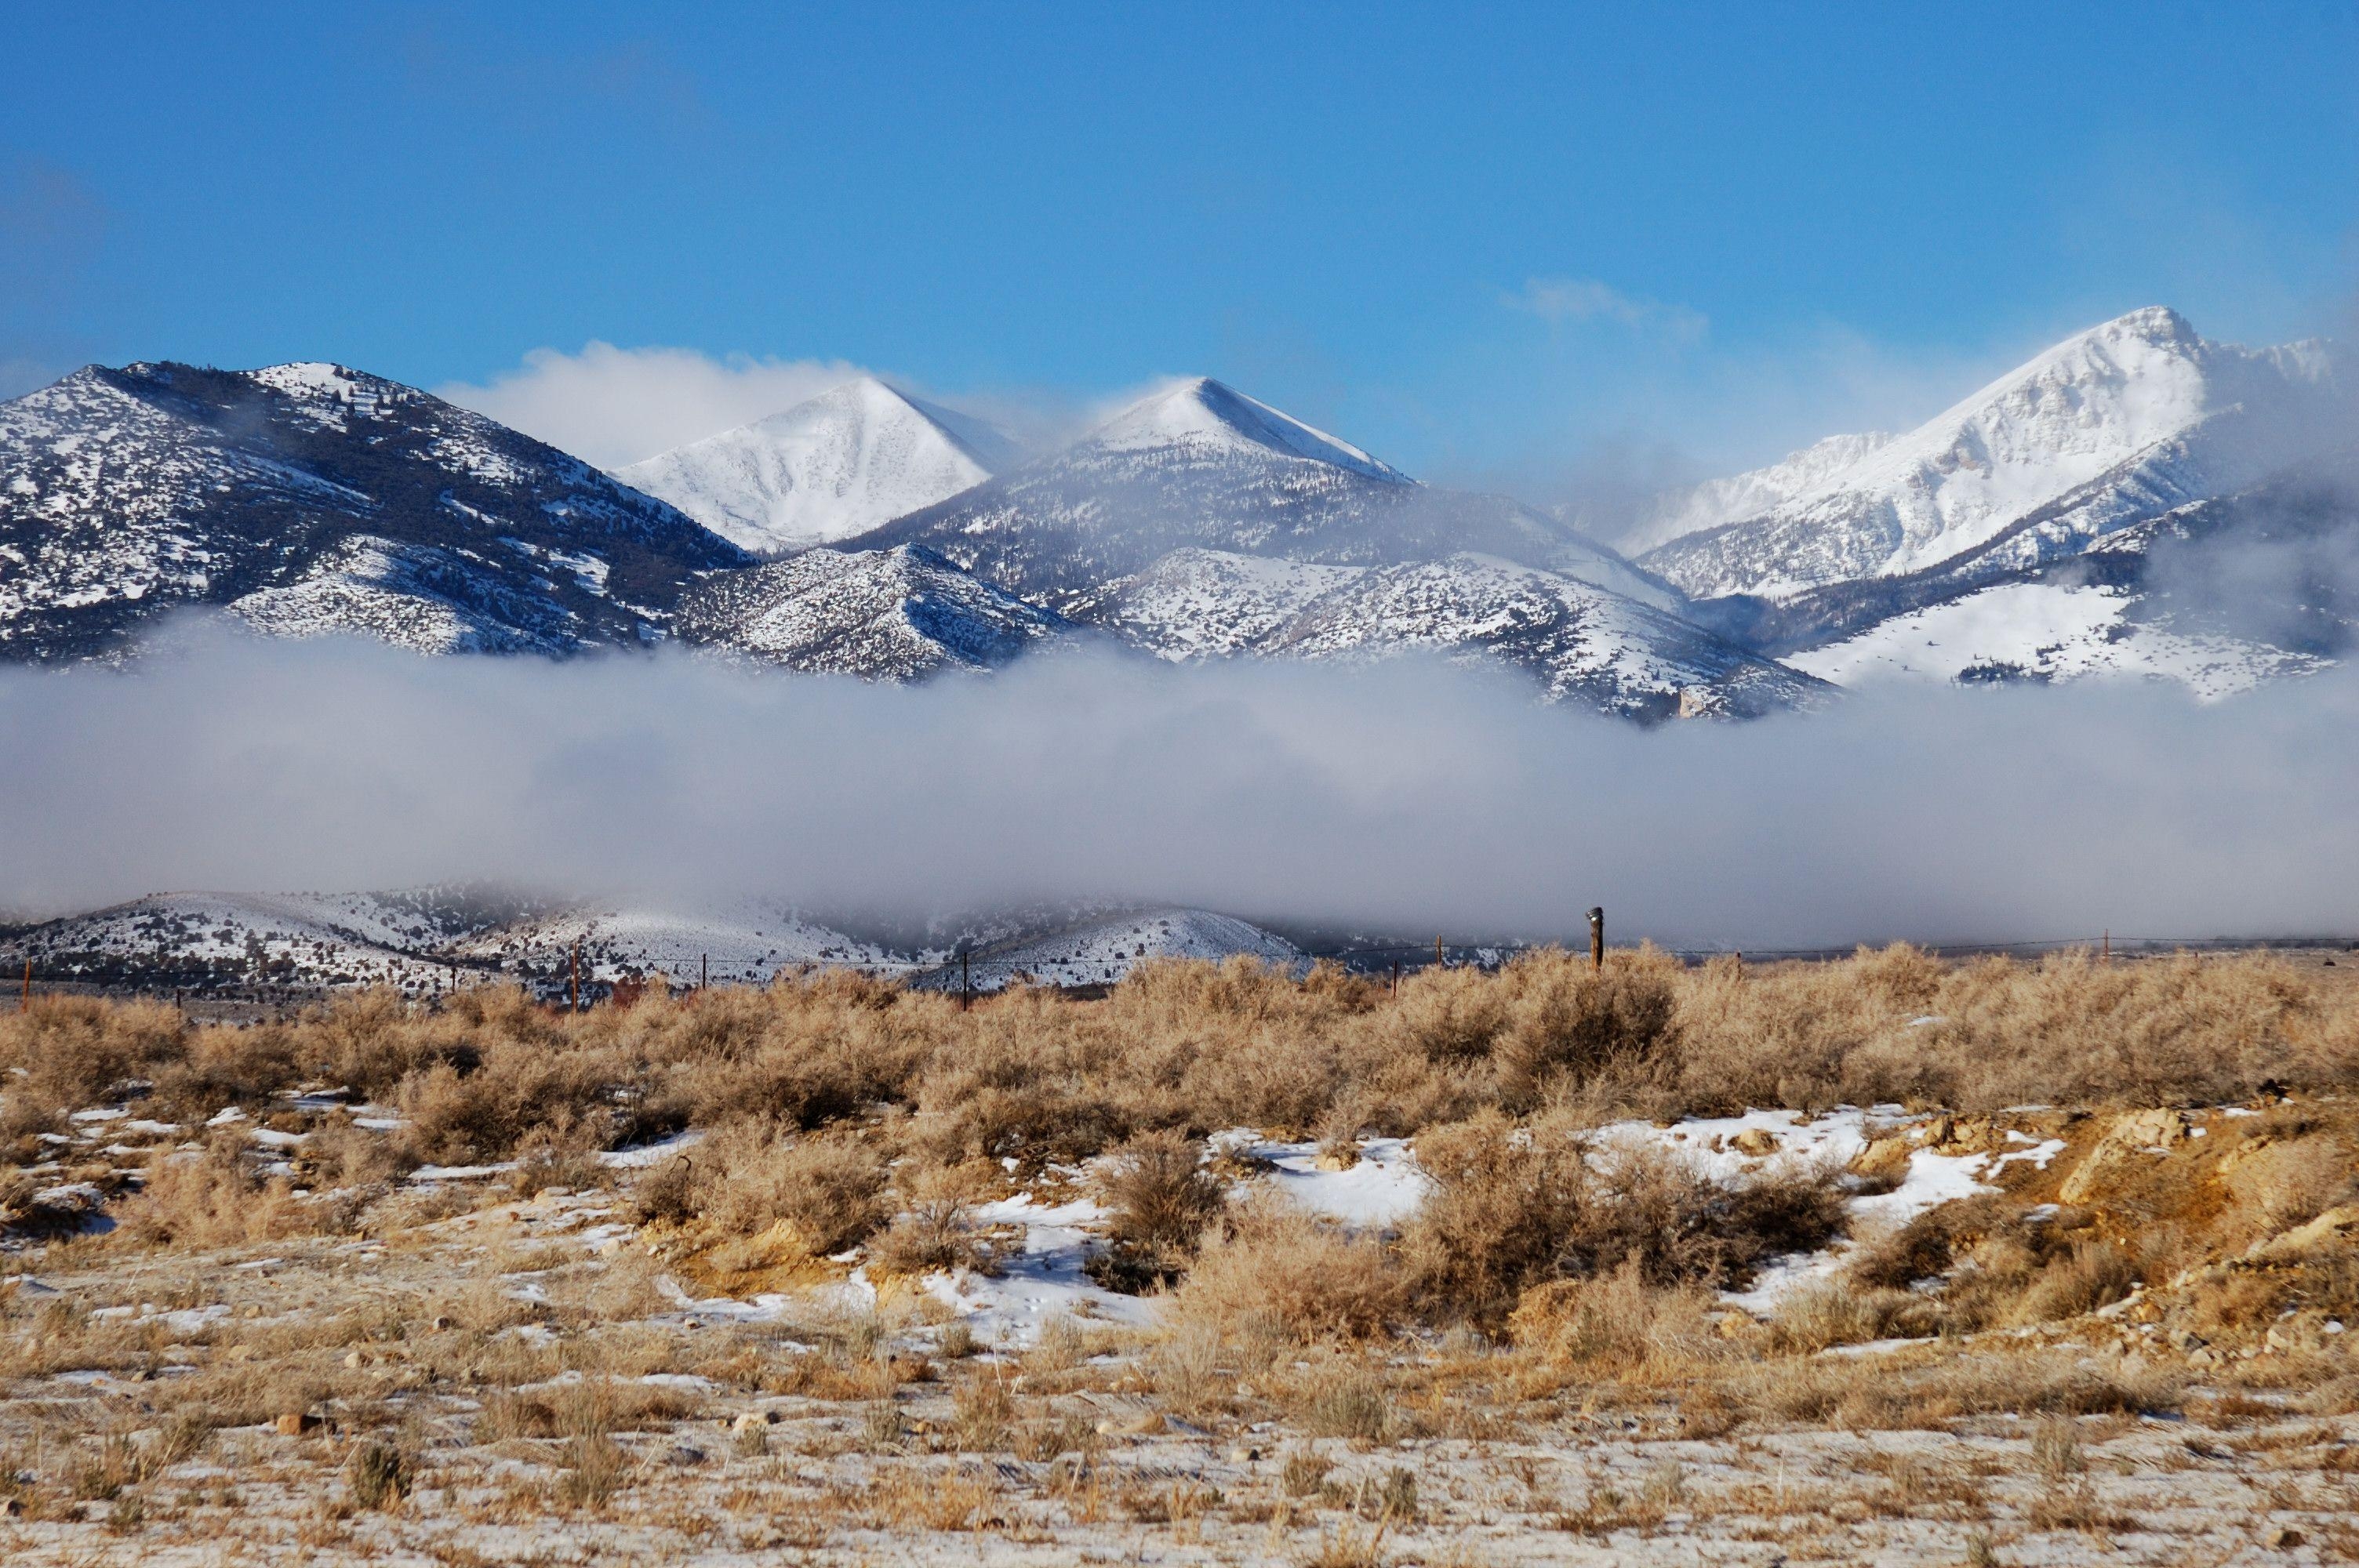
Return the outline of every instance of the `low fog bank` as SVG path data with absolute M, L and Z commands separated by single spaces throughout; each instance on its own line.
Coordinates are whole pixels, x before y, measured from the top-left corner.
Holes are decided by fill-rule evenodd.
M 0 674 L 0 906 L 63 912 L 166 889 L 364 889 L 468 879 L 681 902 L 754 892 L 875 920 L 1060 899 L 1179 903 L 1289 923 L 1415 932 L 1568 935 L 1592 903 L 1609 907 L 1616 938 L 1767 948 L 1900 936 L 1949 941 L 2088 935 L 2259 935 L 2359 929 L 2359 676 L 2341 673 L 2201 708 L 2174 688 L 2128 686 L 1864 694 L 1815 717 L 1642 730 L 1532 704 L 1520 683 L 1417 662 L 1358 670 L 1262 664 L 1178 670 L 1117 658 L 1045 657 L 997 676 L 902 688 L 730 671 L 684 656 L 579 660 L 425 659 L 365 643 L 266 642 L 206 630 L 131 676 L 92 670 Z

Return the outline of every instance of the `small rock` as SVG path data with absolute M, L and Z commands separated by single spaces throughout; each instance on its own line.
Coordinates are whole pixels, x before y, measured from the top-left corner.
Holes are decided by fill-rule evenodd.
M 1850 1169 L 1858 1175 L 1879 1178 L 1905 1179 L 1910 1168 L 1912 1151 L 1906 1139 L 1894 1137 L 1875 1140 L 1851 1162 Z
M 365 1359 L 360 1351 L 356 1349 L 347 1353 L 342 1362 L 347 1368 L 357 1369 L 365 1365 Z

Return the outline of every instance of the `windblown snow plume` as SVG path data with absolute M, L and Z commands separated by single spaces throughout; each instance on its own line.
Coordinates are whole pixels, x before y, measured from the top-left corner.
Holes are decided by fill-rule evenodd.
M 1475 935 L 1561 935 L 1594 903 L 1612 911 L 1614 935 L 1761 947 L 1880 938 L 2311 932 L 2359 925 L 2359 822 L 2347 805 L 2359 767 L 2359 680 L 2342 671 L 2201 707 L 2176 688 L 2098 683 L 2043 689 L 1937 688 L 1742 725 L 1673 724 L 1648 730 L 1533 704 L 1522 685 L 1435 665 L 1159 666 L 1082 654 L 1041 656 L 998 675 L 903 687 L 734 671 L 685 656 L 615 656 L 567 662 L 434 660 L 352 642 L 285 644 L 205 633 L 130 676 L 94 668 L 0 674 L 0 905 L 60 911 L 171 887 L 364 888 L 484 878 L 596 894 L 769 895 L 812 910 L 897 917 L 1054 899 L 1190 905 L 1256 918 Z

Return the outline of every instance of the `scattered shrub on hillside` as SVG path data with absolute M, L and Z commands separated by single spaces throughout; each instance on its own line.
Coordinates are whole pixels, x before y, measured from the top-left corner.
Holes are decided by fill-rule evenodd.
M 1108 1211 L 1109 1252 L 1093 1260 L 1093 1275 L 1110 1287 L 1137 1293 L 1156 1283 L 1168 1283 L 1184 1271 L 1204 1232 L 1226 1206 L 1226 1192 L 1219 1179 L 1202 1168 L 1201 1145 L 1179 1132 L 1168 1130 L 1136 1135 L 1110 1155 L 1096 1184 Z
M 973 1220 L 973 1208 L 994 1173 L 986 1165 L 922 1166 L 907 1176 L 899 1213 L 872 1245 L 869 1260 L 872 1272 L 886 1276 L 914 1276 L 929 1272 L 967 1270 L 989 1273 L 996 1264 L 995 1251 Z
M 1379 1240 L 1308 1214 L 1272 1195 L 1257 1194 L 1230 1209 L 1223 1224 L 1210 1235 L 1172 1298 L 1166 1319 L 1177 1329 L 1206 1324 L 1226 1342 L 1258 1346 L 1274 1355 L 1282 1345 L 1375 1336 L 1399 1315 L 1403 1303 L 1402 1279 Z
M 1710 1314 L 1715 1301 L 1711 1292 L 1694 1284 L 1663 1286 L 1648 1282 L 1636 1259 L 1628 1259 L 1610 1272 L 1593 1278 L 1549 1281 L 1526 1291 L 1506 1322 L 1512 1342 L 1550 1367 L 1602 1378 L 1671 1375 L 1729 1356 L 1733 1346 L 1715 1330 Z
M 1816 1249 L 1841 1231 L 1845 1217 L 1836 1173 L 1789 1162 L 1771 1165 L 1736 1185 L 1715 1184 L 1681 1156 L 1650 1146 L 1597 1148 L 1558 1122 L 1519 1128 L 1500 1112 L 1491 1110 L 1462 1123 L 1430 1130 L 1419 1142 L 1419 1160 L 1434 1188 L 1404 1232 L 1401 1245 L 1412 1292 L 1429 1315 L 1496 1325 L 1531 1287 L 1552 1280 L 1593 1278 L 1629 1266 L 1649 1285 L 1732 1287 L 1768 1256 Z
M 831 1257 L 867 1239 L 885 1221 L 886 1168 L 878 1151 L 854 1139 L 793 1133 L 776 1125 L 748 1122 L 728 1125 L 665 1161 L 641 1179 L 636 1203 L 642 1219 L 681 1224 L 701 1221 L 731 1237 L 764 1238 L 778 1250 L 809 1258 Z

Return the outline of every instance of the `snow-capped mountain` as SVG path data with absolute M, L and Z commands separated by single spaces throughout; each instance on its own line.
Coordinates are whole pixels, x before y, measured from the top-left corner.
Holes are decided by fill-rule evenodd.
M 785 411 L 616 470 L 625 483 L 671 503 L 714 532 L 757 554 L 783 553 L 842 540 L 966 490 L 1014 464 L 1014 443 L 987 423 L 913 397 L 874 378 L 863 377 Z
M 280 635 L 358 631 L 426 651 L 567 651 L 659 641 L 680 587 L 699 571 L 745 564 L 745 555 L 682 514 L 549 447 L 410 387 L 328 363 L 286 364 L 244 373 L 144 362 L 115 370 L 93 366 L 0 407 L 0 658 L 49 660 L 121 655 L 152 618 L 180 604 L 222 605 Z
M 1474 550 L 1579 575 L 1617 592 L 1666 608 L 1677 603 L 1677 593 L 1551 517 L 1510 500 L 1431 490 L 1353 446 L 1209 379 L 1189 380 L 1135 405 L 1071 447 L 847 542 L 852 548 L 924 543 L 963 569 L 1077 621 L 1097 620 L 1135 578 L 1177 550 L 1201 549 L 1323 565 L 1394 565 Z
M 1127 409 L 1074 447 L 847 543 L 845 549 L 925 547 L 931 559 L 1171 661 L 1234 656 L 1374 659 L 1419 649 L 1505 665 L 1534 676 L 1548 697 L 1634 716 L 1755 712 L 1818 699 L 1824 688 L 1678 616 L 1679 594 L 1567 526 L 1513 501 L 1431 490 L 1350 444 L 1208 379 L 1185 382 Z
M 998 990 L 1017 982 L 1072 987 L 1112 984 L 1149 959 L 1171 957 L 1219 960 L 1239 954 L 1286 966 L 1307 963 L 1304 955 L 1287 940 L 1240 919 L 1199 909 L 1157 908 L 1096 915 L 1050 932 L 1023 935 L 971 949 L 963 968 L 956 959 L 912 980 L 913 989 L 957 990 L 965 983 L 979 992 Z
M 753 661 L 800 671 L 895 680 L 918 679 L 949 668 L 977 670 L 999 667 L 1048 640 L 1077 634 L 1080 629 L 952 566 L 929 548 L 904 545 L 891 549 L 852 552 L 821 549 L 748 569 L 714 575 L 690 591 L 680 602 L 677 627 L 681 640 Z
M 1843 606 L 1830 589 L 1787 611 L 1816 611 L 1824 617 L 1815 645 L 1790 656 L 1794 665 L 1848 687 L 1895 680 L 2049 682 L 2086 677 L 2171 679 L 2206 699 L 2230 696 L 2267 680 L 2307 674 L 2341 661 L 2359 643 L 2359 450 L 2227 496 L 2191 503 L 2109 533 L 2079 555 L 2009 570 L 1945 573 Z
M 2070 338 L 1919 427 L 1827 468 L 1843 449 L 1825 442 L 1795 459 L 1765 487 L 1801 486 L 1759 513 L 1661 544 L 1639 560 L 1697 600 L 1744 594 L 1781 601 L 1829 584 L 1924 572 L 2014 533 L 2017 568 L 2077 552 L 2101 535 L 2174 505 L 2259 481 L 2313 438 L 2333 406 L 2328 357 L 2316 343 L 2256 351 L 2204 341 L 2173 310 L 2137 310 Z M 1762 475 L 1728 481 L 1739 495 Z M 2037 514 L 2045 515 L 2042 531 L 2020 530 Z

